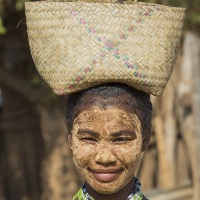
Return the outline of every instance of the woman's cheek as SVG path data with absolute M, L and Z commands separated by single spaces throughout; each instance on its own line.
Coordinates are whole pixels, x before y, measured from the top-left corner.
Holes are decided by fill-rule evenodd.
M 80 142 L 78 143 L 74 143 L 73 145 L 72 152 L 73 150 L 73 155 L 76 166 L 80 168 L 84 168 L 87 167 L 91 160 L 93 156 L 92 157 L 94 150 L 94 146 L 89 144 L 86 145 L 82 144 Z
M 121 147 L 123 146 L 116 148 L 116 149 L 115 153 L 119 160 L 127 167 L 131 165 L 136 161 L 137 161 L 140 156 L 141 156 L 141 152 L 142 152 L 140 147 L 141 145 L 136 146 L 135 144 L 131 143 L 129 145 L 125 146 Z
M 131 176 L 135 175 L 137 169 L 140 163 L 141 159 L 141 152 L 140 148 L 133 148 L 133 145 L 131 149 L 130 147 L 128 148 L 122 149 L 120 150 L 119 148 L 118 155 L 117 153 L 118 158 L 120 161 L 125 167 L 129 176 Z

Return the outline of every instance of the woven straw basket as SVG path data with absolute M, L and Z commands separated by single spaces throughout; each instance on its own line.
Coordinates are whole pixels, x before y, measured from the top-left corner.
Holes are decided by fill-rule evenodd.
M 177 57 L 185 12 L 185 9 L 145 3 L 135 1 L 118 3 L 110 0 L 106 2 L 90 2 L 85 2 L 51 2 L 47 1 L 33 2 L 27 2 L 25 5 L 29 42 L 33 59 L 36 66 L 40 74 L 57 94 L 61 95 L 78 91 L 97 85 L 110 82 L 118 82 L 126 84 L 148 93 L 158 96 L 162 95 L 164 89 L 170 77 Z

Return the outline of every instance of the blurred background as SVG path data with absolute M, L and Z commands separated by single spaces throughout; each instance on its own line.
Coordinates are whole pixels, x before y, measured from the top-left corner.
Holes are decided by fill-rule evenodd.
M 34 66 L 29 49 L 24 11 L 24 0 L 0 0 L 0 200 L 71 200 L 73 196 L 81 185 L 82 181 L 75 169 L 67 142 L 67 133 L 64 114 L 66 97 L 57 97 L 40 77 Z M 181 47 L 175 69 L 163 96 L 159 98 L 152 97 L 154 109 L 152 135 L 150 146 L 142 161 L 138 174 L 142 183 L 143 191 L 150 200 L 200 200 L 200 77 L 200 0 L 146 0 L 145 2 L 161 3 L 167 5 L 186 7 L 187 13 Z

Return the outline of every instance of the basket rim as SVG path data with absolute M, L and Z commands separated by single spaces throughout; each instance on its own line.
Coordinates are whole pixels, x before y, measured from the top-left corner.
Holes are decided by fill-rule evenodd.
M 78 1 L 74 2 L 70 1 L 55 1 L 57 2 L 49 1 L 35 1 L 33 2 L 25 2 L 25 5 L 42 4 L 53 4 L 57 5 L 62 4 L 60 5 L 65 4 L 78 5 L 82 4 L 87 5 L 110 5 L 115 6 L 113 5 L 122 6 L 128 6 L 129 8 L 132 7 L 153 7 L 158 6 L 163 8 L 164 9 L 169 10 L 169 12 L 173 10 L 176 11 L 181 11 L 183 12 L 187 9 L 183 7 L 176 7 L 168 5 L 157 4 L 153 3 L 140 2 L 126 3 L 121 3 L 115 2 L 117 3 L 103 2 L 86 2 Z

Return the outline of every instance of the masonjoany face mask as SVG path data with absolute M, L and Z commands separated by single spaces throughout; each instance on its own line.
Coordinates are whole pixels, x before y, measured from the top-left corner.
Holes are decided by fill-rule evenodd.
M 91 107 L 91 108 L 81 112 L 74 121 L 72 130 L 71 147 L 73 154 L 74 161 L 83 178 L 96 192 L 104 194 L 111 194 L 116 192 L 123 188 L 127 184 L 129 183 L 134 176 L 141 158 L 142 148 L 142 134 L 141 123 L 136 114 L 129 113 L 117 107 L 105 109 L 103 109 L 96 107 Z

